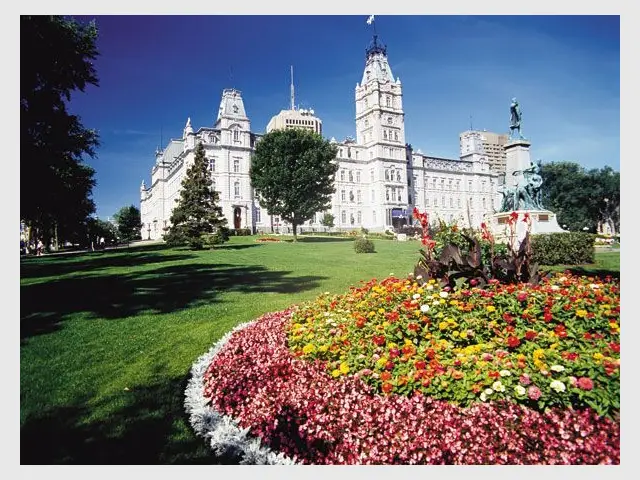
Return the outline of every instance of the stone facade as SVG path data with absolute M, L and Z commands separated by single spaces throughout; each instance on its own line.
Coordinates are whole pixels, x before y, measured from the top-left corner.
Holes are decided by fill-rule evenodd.
M 341 142 L 331 139 L 338 148 L 337 162 L 339 167 L 335 180 L 335 190 L 329 211 L 335 218 L 335 227 L 342 230 L 365 228 L 380 231 L 412 223 L 411 212 L 415 206 L 429 214 L 432 221 L 442 220 L 477 227 L 499 208 L 498 173 L 491 172 L 480 134 L 465 136 L 459 159 L 435 158 L 414 150 L 406 141 L 402 83 L 391 71 L 385 46 L 380 45 L 376 36 L 368 49 L 362 78 L 355 88 L 355 107 L 356 139 L 348 138 Z M 240 91 L 228 88 L 223 93 L 217 120 L 213 128 L 204 127 L 195 132 L 188 120 L 181 139 L 171 141 L 164 150 L 157 152 L 150 187 L 141 186 L 142 239 L 159 239 L 168 225 L 171 211 L 179 195 L 180 183 L 193 159 L 196 141 L 203 140 L 216 188 L 220 193 L 222 209 L 230 228 L 247 228 L 261 232 L 288 231 L 287 226 L 276 216 L 270 216 L 259 205 L 249 181 L 249 170 L 252 152 L 261 134 L 251 133 Z M 325 212 L 318 212 L 315 217 L 300 227 L 302 232 L 308 229 L 322 230 L 321 220 Z M 321 121 L 313 116 L 315 129 L 320 128 Z

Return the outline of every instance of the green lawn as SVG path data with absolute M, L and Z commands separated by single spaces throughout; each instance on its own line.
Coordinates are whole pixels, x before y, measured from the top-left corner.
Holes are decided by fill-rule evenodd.
M 212 457 L 203 440 L 193 437 L 182 403 L 191 363 L 236 324 L 254 319 L 264 312 L 281 310 L 294 303 L 310 300 L 325 291 L 340 293 L 361 280 L 409 273 L 418 259 L 418 243 L 375 240 L 377 254 L 354 255 L 352 241 L 333 238 L 310 238 L 298 243 L 257 244 L 252 237 L 237 237 L 221 248 L 200 252 L 172 249 L 159 245 L 96 253 L 32 258 L 21 260 L 21 338 L 20 381 L 21 463 L 90 463 L 111 464 L 206 463 L 226 461 Z M 619 252 L 597 254 L 598 264 L 584 267 L 595 273 L 619 270 Z

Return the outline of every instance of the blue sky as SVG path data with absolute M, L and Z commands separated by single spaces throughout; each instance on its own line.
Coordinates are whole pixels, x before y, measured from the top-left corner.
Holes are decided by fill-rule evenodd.
M 75 16 L 84 22 L 95 18 L 99 31 L 98 47 L 101 54 L 95 64 L 101 85 L 73 95 L 70 110 L 80 116 L 85 126 L 99 130 L 102 144 L 95 159 L 87 160 L 96 170 L 94 197 L 100 218 L 111 216 L 122 206 L 133 204 L 139 207 L 139 187 L 143 178 L 148 185 L 155 151 L 161 140 L 180 137 L 188 116 L 195 128 L 213 125 L 223 88 L 234 87 L 242 91 L 253 132 L 263 132 L 270 118 L 289 105 L 289 66 L 294 64 L 297 102 L 302 108 L 312 108 L 323 121 L 324 136 L 340 139 L 354 134 L 354 88 L 362 75 L 365 49 L 373 33 L 364 16 Z M 545 162 L 570 160 L 589 168 L 609 166 L 620 170 L 620 27 L 619 16 L 376 16 L 376 27 L 381 40 L 387 45 L 391 70 L 403 83 L 407 142 L 431 155 L 458 158 L 459 133 L 469 128 L 471 114 L 474 128 L 495 131 L 508 131 L 510 97 L 517 96 L 523 111 L 523 132 L 532 142 L 532 156 Z

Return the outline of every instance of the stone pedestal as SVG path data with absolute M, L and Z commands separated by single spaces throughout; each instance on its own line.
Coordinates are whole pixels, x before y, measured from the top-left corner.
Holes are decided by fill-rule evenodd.
M 514 172 L 520 171 L 520 172 L 530 167 L 531 165 L 530 149 L 531 143 L 526 140 L 514 140 L 504 145 L 506 156 L 506 169 L 505 184 L 510 187 L 511 187 L 520 182 L 523 178 L 523 174 L 513 175 Z
M 546 210 L 519 210 L 515 230 L 516 240 L 516 247 L 523 240 L 527 230 L 527 223 L 523 221 L 525 213 L 528 213 L 531 219 L 531 234 L 559 233 L 564 231 L 558 224 L 556 216 L 553 212 Z M 492 231 L 497 242 L 509 243 L 510 228 L 509 230 L 508 221 L 512 212 L 501 212 L 492 215 Z

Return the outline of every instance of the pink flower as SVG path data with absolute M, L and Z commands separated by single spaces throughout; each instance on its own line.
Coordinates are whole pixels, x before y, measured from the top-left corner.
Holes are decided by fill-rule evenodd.
M 531 386 L 528 390 L 528 397 L 532 400 L 537 400 L 541 397 L 542 393 L 540 389 L 539 388 L 535 386 Z
M 531 380 L 528 374 L 522 374 L 519 379 L 521 384 L 527 386 L 525 385 L 529 385 L 531 382 Z
M 593 389 L 594 385 L 594 384 L 593 380 L 587 377 L 582 377 L 577 380 L 577 383 L 578 387 L 584 390 L 589 390 Z

